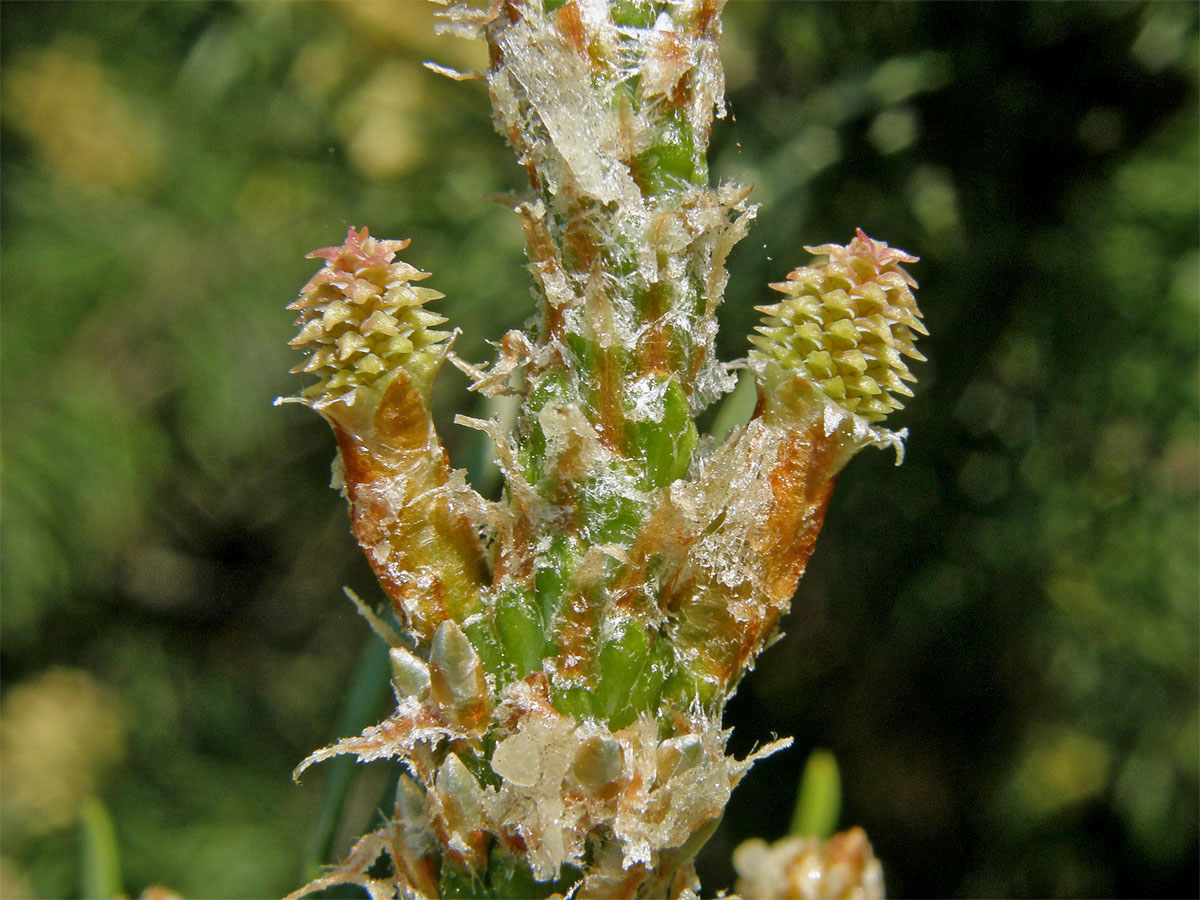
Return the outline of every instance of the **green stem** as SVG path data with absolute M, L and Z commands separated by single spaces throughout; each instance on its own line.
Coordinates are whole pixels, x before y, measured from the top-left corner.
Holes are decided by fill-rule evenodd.
M 81 820 L 82 842 L 82 869 L 81 880 L 82 896 L 91 900 L 114 900 L 125 895 L 122 883 L 119 849 L 114 824 L 105 804 L 97 797 L 87 799 L 83 809 Z

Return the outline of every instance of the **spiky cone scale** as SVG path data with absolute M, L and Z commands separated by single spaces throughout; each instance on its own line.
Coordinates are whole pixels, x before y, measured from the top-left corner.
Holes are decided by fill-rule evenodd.
M 288 308 L 299 311 L 300 333 L 290 342 L 309 357 L 292 371 L 314 373 L 320 380 L 305 389 L 300 399 L 330 421 L 338 443 L 341 475 L 351 508 L 353 531 L 400 618 L 421 641 L 428 641 L 441 621 L 464 619 L 479 606 L 484 569 L 478 537 L 468 515 L 473 496 L 465 486 L 453 484 L 448 460 L 435 431 L 428 404 L 432 380 L 445 357 L 449 333 L 435 329 L 446 320 L 424 309 L 424 303 L 444 295 L 413 284 L 429 275 L 394 257 L 410 242 L 374 239 L 365 228 L 358 232 L 350 228 L 345 243 L 308 254 L 326 261 Z
M 792 270 L 785 281 L 770 286 L 787 296 L 786 301 L 756 308 L 767 316 L 752 338 L 757 359 L 777 361 L 784 370 L 800 372 L 845 410 L 875 424 L 903 405 L 894 395 L 913 396 L 908 384 L 915 381 L 904 359 L 925 360 L 915 347 L 916 334 L 927 335 L 913 292 L 917 284 L 900 264 L 917 262 L 916 257 L 869 238 L 860 228 L 848 246 L 829 244 L 805 249 L 826 256 L 825 262 Z

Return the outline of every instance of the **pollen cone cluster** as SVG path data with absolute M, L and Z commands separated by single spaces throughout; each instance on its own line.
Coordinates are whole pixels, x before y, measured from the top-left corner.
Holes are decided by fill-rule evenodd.
M 750 339 L 758 349 L 753 354 L 761 359 L 777 360 L 783 368 L 800 372 L 848 411 L 876 423 L 904 405 L 893 395 L 913 396 L 906 382 L 916 381 L 903 359 L 925 360 L 915 346 L 915 335 L 927 335 L 913 292 L 916 283 L 900 264 L 916 262 L 918 258 L 871 239 L 860 230 L 848 246 L 832 244 L 806 248 L 810 253 L 828 256 L 826 262 L 793 270 L 784 282 L 770 285 L 788 297 L 780 303 L 756 308 L 768 317 Z
M 302 290 L 298 299 L 287 307 L 300 312 L 296 323 L 301 330 L 289 344 L 307 352 L 309 358 L 291 371 L 315 373 L 320 380 L 303 391 L 303 398 L 315 403 L 346 398 L 359 387 L 370 386 L 402 365 L 417 384 L 428 381 L 442 359 L 442 344 L 450 333 L 433 329 L 447 320 L 422 308 L 426 302 L 445 296 L 437 291 L 411 284 L 430 275 L 394 257 L 409 245 L 409 240 L 376 240 L 365 227 L 358 233 L 351 227 L 344 244 L 311 252 L 307 258 L 324 258 L 325 265 Z
M 775 636 L 818 537 L 836 474 L 862 446 L 901 446 L 903 434 L 874 426 L 907 396 L 914 337 L 924 332 L 904 264 L 915 258 L 859 234 L 848 246 L 817 247 L 828 258 L 790 274 L 755 341 L 756 410 L 722 439 L 701 439 L 695 418 L 735 382 L 714 349 L 729 252 L 746 233 L 756 208 L 738 184 L 709 185 L 706 150 L 713 118 L 723 114 L 724 81 L 717 52 L 722 0 L 494 0 L 488 5 L 446 5 L 444 26 L 488 42 L 487 82 L 498 126 L 528 170 L 529 192 L 512 203 L 525 233 L 539 315 L 501 340 L 496 361 L 479 366 L 451 355 L 443 318 L 424 309 L 440 293 L 415 285 L 428 275 L 395 257 L 409 245 L 351 229 L 344 244 L 309 254 L 325 262 L 296 300 L 302 366 L 319 380 L 299 397 L 332 425 L 340 452 L 334 478 L 350 505 L 352 528 L 390 605 L 354 602 L 391 649 L 396 705 L 390 716 L 311 755 L 299 768 L 340 755 L 395 762 L 404 769 L 391 814 L 334 868 L 291 896 L 354 883 L 376 900 L 570 897 L 576 900 L 697 900 L 696 853 L 716 828 L 735 786 L 753 761 L 786 745 L 777 741 L 741 760 L 728 753 L 720 719 L 727 699 Z M 489 437 L 504 487 L 497 497 L 484 496 L 449 461 L 430 408 L 432 378 L 447 357 L 473 380 L 470 387 L 513 415 L 454 420 Z M 880 884 L 864 841 L 818 850 L 824 896 L 842 896 L 839 885 Z M 808 856 L 797 856 L 802 883 L 814 883 Z

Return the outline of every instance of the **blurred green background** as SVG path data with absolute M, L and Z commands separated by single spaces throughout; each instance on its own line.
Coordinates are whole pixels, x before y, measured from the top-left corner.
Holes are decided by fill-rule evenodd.
M 720 346 L 726 359 L 742 356 L 767 284 L 808 259 L 802 245 L 850 239 L 855 226 L 923 257 L 914 268 L 930 330 L 918 397 L 895 423 L 912 429 L 905 465 L 867 451 L 845 471 L 782 639 L 742 686 L 727 715 L 739 753 L 777 733 L 795 735 L 798 746 L 755 767 L 700 862 L 707 894 L 732 884 L 729 853 L 746 836 L 781 837 L 806 751 L 826 745 L 838 755 L 845 783 L 844 823 L 867 828 L 895 896 L 1194 896 L 1198 879 L 1198 795 L 1200 186 L 1197 7 L 1194 3 L 730 3 L 723 46 L 732 116 L 717 125 L 711 156 L 715 176 L 753 182 L 762 212 L 733 257 Z M 435 77 L 419 61 L 478 66 L 482 48 L 433 34 L 429 9 L 418 3 L 28 3 L 1 4 L 3 505 L 0 892 L 4 898 L 85 896 L 103 881 L 83 863 L 110 815 L 127 892 L 161 884 L 190 897 L 273 897 L 299 885 L 329 766 L 292 785 L 291 767 L 336 734 L 352 673 L 371 637 L 339 589 L 379 596 L 328 477 L 334 441 L 317 415 L 270 402 L 299 388 L 288 303 L 316 266 L 304 252 L 341 241 L 349 224 L 414 241 L 405 259 L 431 272 L 469 360 L 532 310 L 518 222 L 486 196 L 521 188 L 522 173 L 491 127 L 485 89 Z M 439 412 L 455 462 L 486 478 L 479 445 L 451 416 L 484 412 L 449 368 L 438 384 Z M 373 816 L 388 767 L 360 767 L 334 840 L 339 853 Z

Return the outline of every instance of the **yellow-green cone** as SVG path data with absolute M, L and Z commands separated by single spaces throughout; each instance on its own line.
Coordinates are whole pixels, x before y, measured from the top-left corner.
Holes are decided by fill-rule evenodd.
M 395 254 L 409 246 L 409 240 L 376 240 L 365 227 L 359 233 L 350 227 L 345 244 L 308 253 L 308 258 L 324 258 L 325 265 L 302 290 L 300 297 L 287 308 L 301 311 L 296 323 L 301 330 L 290 344 L 309 353 L 307 360 L 291 371 L 315 373 L 320 380 L 303 391 L 303 398 L 315 403 L 345 398 L 359 387 L 369 387 L 399 367 L 404 367 L 417 386 L 425 390 L 444 353 L 443 343 L 450 333 L 431 329 L 447 320 L 422 308 L 426 302 L 445 296 L 438 291 L 412 285 L 430 274 L 396 259 Z
M 847 410 L 875 424 L 903 405 L 894 395 L 913 396 L 906 382 L 916 381 L 903 359 L 925 360 L 915 347 L 915 335 L 927 335 L 913 292 L 916 283 L 900 264 L 916 262 L 917 258 L 873 239 L 860 230 L 848 246 L 832 244 L 806 248 L 810 253 L 827 255 L 827 261 L 793 270 L 784 282 L 770 285 L 788 297 L 780 303 L 756 308 L 767 316 L 751 340 L 758 348 L 751 354 L 762 360 L 776 360 L 785 370 L 798 371 Z

